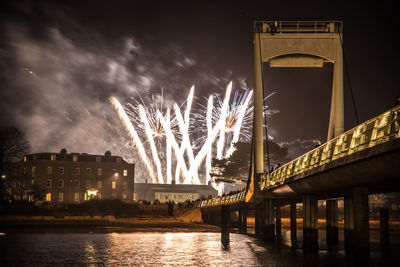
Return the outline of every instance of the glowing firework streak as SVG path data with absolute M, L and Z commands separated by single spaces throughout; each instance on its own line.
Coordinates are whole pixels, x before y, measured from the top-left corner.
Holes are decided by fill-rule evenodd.
M 250 91 L 250 93 L 248 94 L 246 99 L 243 105 L 240 106 L 239 111 L 238 117 L 236 122 L 234 126 L 234 133 L 232 141 L 229 148 L 226 153 L 225 158 L 226 158 L 230 157 L 233 152 L 235 151 L 234 144 L 235 143 L 239 140 L 240 132 L 242 124 L 243 119 L 245 114 L 248 107 L 248 105 L 251 99 L 252 93 L 254 91 Z
M 144 124 L 147 137 L 148 140 L 151 148 L 153 159 L 155 163 L 157 168 L 157 172 L 158 182 L 162 184 L 164 183 L 163 176 L 162 177 L 161 163 L 159 159 L 156 147 L 154 141 L 151 129 L 150 130 L 149 122 L 147 118 L 146 113 L 143 107 L 144 106 L 139 105 L 139 111 L 142 123 Z
M 232 86 L 232 82 L 230 82 L 227 88 L 225 95 L 225 99 L 224 99 L 219 122 L 221 130 L 219 140 L 217 146 L 217 158 L 220 159 L 222 158 L 223 148 L 224 148 L 225 136 L 225 130 L 227 113 L 229 105 L 229 100 Z
M 146 155 L 145 150 L 139 137 L 133 126 L 126 113 L 119 101 L 114 97 L 110 97 L 110 101 L 116 110 L 117 112 L 119 117 L 123 123 L 131 138 L 133 140 L 137 147 L 140 156 L 145 165 L 146 166 L 151 178 L 154 184 L 156 181 L 153 170 L 153 166 L 151 165 L 150 161 Z

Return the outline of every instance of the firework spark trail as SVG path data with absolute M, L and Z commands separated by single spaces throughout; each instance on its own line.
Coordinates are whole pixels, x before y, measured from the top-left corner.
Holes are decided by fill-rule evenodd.
M 158 182 L 162 184 L 164 183 L 162 172 L 160 158 L 159 160 L 157 149 L 155 145 L 153 136 L 146 113 L 142 105 L 138 106 L 142 123 L 144 124 L 146 132 L 146 135 L 151 148 L 153 159 L 156 165 Z
M 213 98 L 214 97 L 210 96 L 207 103 L 207 112 L 206 116 L 207 126 L 207 136 L 211 136 L 212 132 L 212 114 L 213 102 Z M 212 142 L 209 142 L 207 150 L 206 167 L 206 182 L 207 186 L 208 184 L 211 179 L 211 175 L 210 175 L 212 164 Z
M 171 145 L 175 152 L 177 162 L 182 161 L 179 167 L 185 177 L 189 176 L 185 161 L 184 162 L 183 156 L 180 155 L 181 148 L 180 148 L 170 127 L 168 127 L 168 123 L 161 113 L 162 112 L 158 111 L 158 117 L 166 132 L 168 142 Z M 179 177 L 178 175 L 178 179 L 175 180 L 176 184 L 180 184 Z M 178 170 L 178 165 L 177 168 Z
M 246 99 L 244 103 L 240 106 L 238 114 L 238 118 L 234 126 L 233 125 L 234 130 L 234 134 L 229 148 L 226 153 L 225 158 L 227 158 L 231 156 L 235 149 L 234 147 L 234 143 L 235 143 L 238 141 L 240 134 L 242 123 L 245 113 L 248 107 L 248 105 L 251 99 L 253 91 L 249 91 L 251 92 L 248 94 Z
M 171 171 L 172 167 L 172 161 L 171 163 L 172 158 L 171 153 L 172 155 L 172 146 L 171 144 L 172 140 L 169 140 L 172 138 L 168 135 L 166 135 L 166 149 L 167 167 L 167 184 L 171 184 L 172 180 L 172 175 Z M 169 129 L 170 129 L 171 125 L 170 120 L 170 110 L 168 107 L 166 115 L 166 124 L 164 128 Z
M 223 103 L 222 110 L 221 108 L 220 122 L 219 120 L 221 130 L 220 135 L 217 146 L 217 158 L 220 159 L 222 158 L 223 149 L 224 147 L 225 131 L 224 131 L 226 123 L 227 111 L 228 111 L 230 95 L 232 86 L 232 82 L 230 82 L 226 90 L 225 97 Z
M 156 181 L 153 171 L 153 167 L 149 159 L 146 155 L 145 150 L 140 139 L 131 122 L 129 118 L 124 109 L 118 100 L 114 97 L 110 97 L 110 101 L 116 110 L 118 114 L 119 117 L 123 123 L 131 138 L 133 140 L 137 147 L 140 156 L 145 165 L 146 166 L 153 183 L 157 182 Z

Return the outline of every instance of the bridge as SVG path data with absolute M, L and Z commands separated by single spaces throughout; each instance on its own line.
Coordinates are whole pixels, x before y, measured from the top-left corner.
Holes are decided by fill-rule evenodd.
M 254 118 L 253 125 L 253 158 L 246 190 L 235 194 L 221 197 L 217 196 L 201 202 L 202 215 L 204 222 L 221 225 L 221 240 L 224 245 L 229 244 L 229 231 L 232 211 L 238 213 L 237 223 L 240 233 L 247 233 L 247 216 L 250 209 L 255 209 L 255 235 L 266 241 L 274 240 L 281 233 L 281 217 L 280 206 L 290 205 L 290 227 L 292 244 L 296 244 L 296 203 L 303 203 L 303 251 L 318 251 L 318 231 L 317 222 L 318 200 L 326 200 L 326 230 L 328 246 L 338 244 L 338 199 L 344 198 L 345 250 L 361 257 L 369 254 L 369 218 L 368 195 L 371 194 L 400 191 L 400 106 L 395 107 L 345 132 L 343 130 L 343 76 L 342 61 L 341 22 L 255 22 L 254 40 L 255 70 Z M 334 66 L 330 122 L 328 132 L 327 142 L 278 168 L 270 172 L 264 172 L 262 109 L 262 62 L 270 62 L 270 66 L 303 67 L 317 67 L 326 62 L 332 62 Z M 381 220 L 388 221 L 388 212 L 381 214 Z M 386 236 L 389 229 L 384 229 Z

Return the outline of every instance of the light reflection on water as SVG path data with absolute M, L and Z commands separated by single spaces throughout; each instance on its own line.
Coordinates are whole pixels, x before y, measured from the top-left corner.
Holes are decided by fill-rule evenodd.
M 335 252 L 322 251 L 313 255 L 304 255 L 300 249 L 293 249 L 280 245 L 264 245 L 253 237 L 231 233 L 230 237 L 231 241 L 229 249 L 224 249 L 220 242 L 220 233 L 178 233 L 136 232 L 134 233 L 59 233 L 9 234 L 0 237 L 0 247 L 2 251 L 0 258 L 0 266 L 169 266 L 173 265 L 182 266 L 309 266 L 318 265 L 323 266 L 327 265 L 334 266 L 353 266 L 353 260 L 346 256 L 343 251 Z M 287 236 L 285 232 L 283 242 Z

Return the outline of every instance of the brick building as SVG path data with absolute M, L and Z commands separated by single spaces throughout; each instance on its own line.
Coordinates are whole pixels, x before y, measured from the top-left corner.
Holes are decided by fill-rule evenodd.
M 134 164 L 127 163 L 125 160 L 118 156 L 112 156 L 108 150 L 104 155 L 91 155 L 84 153 L 68 153 L 64 148 L 58 153 L 38 153 L 25 156 L 23 161 L 10 165 L 6 176 L 7 180 L 10 185 L 9 191 L 12 199 L 18 200 L 22 199 L 32 201 L 34 200 L 35 194 L 44 195 L 46 201 L 52 204 L 63 203 L 82 203 L 93 198 L 102 199 L 120 199 L 127 202 L 132 202 L 134 199 Z

